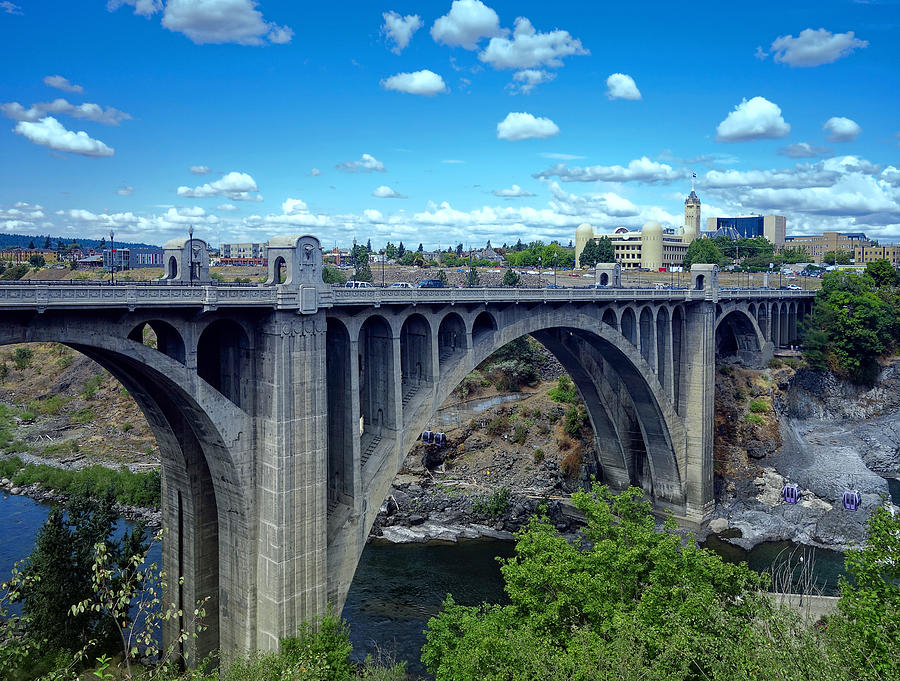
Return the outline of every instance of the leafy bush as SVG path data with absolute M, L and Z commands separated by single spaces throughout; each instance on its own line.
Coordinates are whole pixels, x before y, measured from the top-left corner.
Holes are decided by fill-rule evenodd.
M 93 399 L 97 392 L 103 381 L 103 376 L 95 375 L 87 379 L 84 384 L 81 393 L 82 398 L 89 400 Z
M 11 266 L 5 269 L 1 275 L 0 273 L 0 280 L 19 280 L 28 273 L 31 265 L 22 263 L 17 265 Z
M 576 479 L 580 473 L 583 460 L 583 453 L 580 446 L 573 446 L 563 458 L 560 463 L 560 468 L 566 477 L 570 480 Z
M 123 433 L 126 433 L 133 429 L 133 424 L 129 422 L 125 422 L 127 423 L 122 424 L 121 429 Z
M 474 512 L 480 515 L 494 518 L 502 514 L 507 508 L 509 504 L 511 493 L 509 487 L 501 487 L 493 492 L 480 495 L 473 497 L 472 503 Z
M 16 368 L 21 371 L 29 367 L 31 364 L 33 357 L 33 352 L 30 348 L 24 347 L 17 347 L 13 354 L 13 361 Z
M 526 440 L 528 430 L 526 426 L 520 423 L 515 426 L 513 435 L 512 442 L 520 445 L 524 444 Z
M 587 423 L 587 413 L 577 405 L 572 405 L 567 411 L 563 428 L 566 434 L 575 437 L 579 436 L 582 429 Z
M 333 284 L 344 284 L 347 279 L 341 271 L 333 267 L 325 266 L 322 271 L 322 278 L 324 283 Z
M 578 394 L 575 387 L 570 378 L 566 375 L 561 375 L 558 380 L 557 386 L 548 391 L 548 397 L 557 402 L 575 404 L 579 402 Z
M 65 398 L 59 395 L 55 395 L 42 399 L 32 401 L 28 403 L 28 411 L 34 414 L 47 415 L 55 415 L 59 413 L 65 405 L 66 401 Z
M 486 428 L 487 435 L 498 436 L 503 434 L 509 430 L 510 424 L 510 420 L 508 416 L 504 415 L 500 415 L 489 422 Z
M 771 404 L 767 400 L 763 399 L 757 399 L 751 401 L 749 405 L 749 411 L 755 414 L 760 414 L 769 413 L 771 410 Z
M 89 466 L 79 470 L 63 469 L 44 464 L 29 464 L 18 469 L 12 479 L 15 484 L 22 486 L 38 483 L 43 487 L 67 494 L 97 498 L 103 498 L 110 496 L 120 503 L 128 505 L 144 507 L 158 507 L 160 503 L 160 474 L 158 470 L 133 474 L 126 466 L 116 470 L 97 465 Z M 5 461 L 17 461 L 16 457 Z
M 74 359 L 73 355 L 69 354 L 58 357 L 56 361 L 57 366 L 60 370 L 64 370 L 68 368 L 73 363 Z
M 753 424 L 760 424 L 764 422 L 763 417 L 758 414 L 752 413 L 745 416 L 745 422 Z
M 541 448 L 536 448 L 533 453 L 533 459 L 535 463 L 540 463 L 544 461 L 545 457 L 545 451 Z
M 75 412 L 72 416 L 73 420 L 78 423 L 84 424 L 92 422 L 96 417 L 95 412 L 90 408 L 85 408 Z

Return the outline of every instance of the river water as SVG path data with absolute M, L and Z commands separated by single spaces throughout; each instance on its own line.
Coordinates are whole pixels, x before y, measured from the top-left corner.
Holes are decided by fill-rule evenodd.
M 457 603 L 469 605 L 506 602 L 497 557 L 510 557 L 513 552 L 512 544 L 500 541 L 477 541 L 450 545 L 408 545 L 370 544 L 364 550 L 342 614 L 349 624 L 355 657 L 362 659 L 368 654 L 386 653 L 407 661 L 410 671 L 420 675 L 424 670 L 418 659 L 425 638 L 423 632 L 429 618 L 438 612 L 447 593 L 451 593 Z M 26 497 L 3 495 L 0 499 L 0 580 L 5 579 L 16 561 L 29 555 L 36 534 L 47 515 L 48 508 Z M 747 561 L 751 568 L 761 571 L 769 569 L 776 560 L 785 560 L 796 547 L 785 542 L 762 544 L 748 553 L 713 537 L 707 545 L 730 561 Z M 833 551 L 815 550 L 816 580 L 824 594 L 835 594 L 838 575 L 843 573 L 843 555 Z M 151 547 L 150 561 L 160 562 L 160 545 Z M 814 556 L 807 549 L 804 559 Z M 794 552 L 795 563 L 800 553 Z

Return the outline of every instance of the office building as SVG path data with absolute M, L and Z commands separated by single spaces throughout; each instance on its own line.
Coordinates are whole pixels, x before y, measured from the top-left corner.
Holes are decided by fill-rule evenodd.
M 726 236 L 733 239 L 764 237 L 779 250 L 785 245 L 786 237 L 786 216 L 772 215 L 764 216 L 724 217 L 715 217 L 707 218 L 707 227 L 706 231 L 709 236 Z
M 838 253 L 847 253 L 854 260 L 857 249 L 864 249 L 872 244 L 863 233 L 851 233 L 825 232 L 819 235 L 786 237 L 785 248 L 797 249 L 804 248 L 809 255 L 811 261 L 820 264 L 824 261 L 825 254 L 831 252 Z

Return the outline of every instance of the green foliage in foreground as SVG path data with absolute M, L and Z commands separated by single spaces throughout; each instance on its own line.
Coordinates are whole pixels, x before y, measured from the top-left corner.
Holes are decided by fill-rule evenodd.
M 575 387 L 568 375 L 563 374 L 558 379 L 557 386 L 548 391 L 548 396 L 552 400 L 557 402 L 573 404 L 578 404 L 580 401 Z
M 874 383 L 878 370 L 877 359 L 900 346 L 900 291 L 896 284 L 897 279 L 890 276 L 891 265 L 884 260 L 888 267 L 878 262 L 869 264 L 865 273 L 837 271 L 823 275 L 821 291 L 817 294 L 812 313 L 803 323 L 804 356 L 811 367 L 819 370 L 828 369 L 858 383 Z
M 69 495 L 99 498 L 111 497 L 119 503 L 134 506 L 159 508 L 160 503 L 160 474 L 158 470 L 134 473 L 124 466 L 116 470 L 99 465 L 89 466 L 79 470 L 67 470 L 44 464 L 25 464 L 17 457 L 0 460 L 0 477 L 10 478 L 18 487 L 39 483 L 42 487 Z
M 883 561 L 896 560 L 900 521 L 879 510 L 872 525 L 876 547 L 860 553 L 872 579 L 851 590 L 846 584 L 840 615 L 833 616 L 825 632 L 803 626 L 795 614 L 775 606 L 763 591 L 769 581 L 743 564 L 733 565 L 673 533 L 674 525 L 668 522 L 664 531 L 656 531 L 649 504 L 641 500 L 642 491 L 633 488 L 614 498 L 605 487 L 595 486 L 592 493 L 575 493 L 572 501 L 587 516 L 586 547 L 575 546 L 559 535 L 546 519 L 534 519 L 519 533 L 515 556 L 503 562 L 502 571 L 511 605 L 459 606 L 448 595 L 441 613 L 430 620 L 422 659 L 438 681 L 570 679 L 574 681 L 601 680 L 684 680 L 851 679 L 900 679 L 900 653 L 896 588 Z

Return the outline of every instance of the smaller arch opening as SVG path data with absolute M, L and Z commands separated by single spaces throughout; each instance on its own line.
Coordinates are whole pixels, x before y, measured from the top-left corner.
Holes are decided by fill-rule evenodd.
M 608 308 L 603 312 L 602 318 L 602 322 L 617 330 L 618 329 L 618 325 L 615 313 L 612 309 Z
M 758 338 L 750 317 L 740 311 L 733 311 L 725 316 L 716 328 L 715 349 L 717 358 L 733 358 L 748 363 L 753 363 L 759 356 L 760 348 Z
M 277 284 L 281 284 L 285 283 L 287 273 L 286 260 L 280 256 L 275 260 L 274 267 L 274 280 Z
M 609 276 L 607 273 L 603 273 L 600 275 L 600 279 L 598 283 L 602 286 L 608 286 L 609 282 Z
M 483 338 L 488 337 L 496 330 L 496 324 L 492 316 L 487 312 L 480 312 L 474 321 L 473 326 L 473 339 L 476 343 Z
M 634 311 L 630 308 L 625 308 L 622 314 L 621 321 L 621 333 L 633 346 L 637 347 L 636 326 L 636 321 Z
M 178 276 L 178 267 L 177 258 L 174 256 L 170 256 L 167 267 L 168 278 L 172 279 L 176 279 Z
M 199 376 L 239 407 L 244 407 L 244 397 L 243 382 L 250 380 L 251 376 L 250 342 L 244 330 L 235 320 L 219 319 L 209 324 L 200 335 L 197 348 L 197 370 Z
M 148 320 L 137 325 L 128 335 L 129 339 L 159 351 L 182 364 L 185 364 L 185 345 L 180 333 L 169 323 L 159 320 Z
M 449 313 L 441 322 L 438 333 L 439 365 L 442 369 L 450 363 L 453 358 L 466 351 L 466 336 L 465 325 L 461 317 L 455 313 Z
M 695 290 L 703 290 L 705 285 L 705 275 L 700 274 L 696 277 Z
M 644 307 L 641 312 L 640 319 L 640 349 L 641 355 L 648 364 L 651 360 L 651 355 L 654 344 L 654 332 L 653 315 L 648 307 Z

